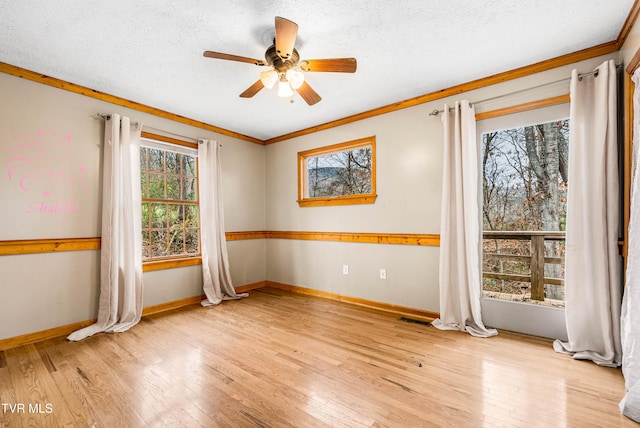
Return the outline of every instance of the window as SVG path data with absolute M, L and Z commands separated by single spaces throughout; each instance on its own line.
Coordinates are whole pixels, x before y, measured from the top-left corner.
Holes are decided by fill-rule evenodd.
M 199 214 L 197 176 L 197 153 L 195 149 L 143 138 L 140 151 L 142 202 L 143 261 L 149 262 L 158 260 L 199 256 L 200 248 Z
M 360 204 L 371 204 L 375 202 L 376 196 L 376 183 L 375 136 L 310 150 L 298 153 L 298 202 L 301 207 L 308 206 L 318 206 Z
M 564 257 L 565 247 L 567 178 L 569 133 L 569 120 L 564 119 L 484 133 L 482 137 L 482 152 L 481 165 L 483 176 L 483 295 L 514 300 L 543 302 L 555 306 L 563 306 L 564 296 Z

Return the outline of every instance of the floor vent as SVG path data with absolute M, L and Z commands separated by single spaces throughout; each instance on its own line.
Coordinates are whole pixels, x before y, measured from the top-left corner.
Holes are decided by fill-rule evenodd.
M 419 324 L 427 326 L 431 325 L 431 323 L 427 321 L 420 320 L 406 317 L 401 317 L 398 319 L 405 322 Z

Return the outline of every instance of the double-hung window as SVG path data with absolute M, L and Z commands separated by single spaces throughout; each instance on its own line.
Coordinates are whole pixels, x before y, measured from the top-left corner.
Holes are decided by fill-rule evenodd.
M 140 157 L 142 200 L 142 216 L 143 262 L 181 258 L 200 256 L 200 239 L 197 170 L 197 150 L 190 147 L 144 138 L 141 142 Z

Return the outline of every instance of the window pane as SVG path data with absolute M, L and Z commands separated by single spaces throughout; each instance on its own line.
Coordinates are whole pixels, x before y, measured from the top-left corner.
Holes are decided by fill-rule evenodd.
M 143 198 L 148 196 L 148 190 L 147 173 L 145 172 L 141 172 L 141 194 Z
M 197 229 L 186 229 L 186 252 L 189 254 L 197 254 L 200 252 L 199 247 L 199 234 Z
M 164 151 L 158 149 L 148 148 L 149 170 L 154 171 L 164 171 Z
M 346 195 L 368 194 L 372 192 L 371 178 L 372 170 L 372 150 L 371 145 L 359 148 L 308 158 L 306 163 L 307 167 L 307 197 L 311 198 L 322 197 L 336 197 Z
M 169 204 L 168 207 L 168 211 L 169 227 L 172 229 L 179 228 L 183 228 L 184 220 L 183 209 L 184 209 L 183 205 Z
M 142 256 L 143 260 L 148 258 L 151 257 L 150 235 L 150 232 L 147 230 L 143 230 L 142 233 Z
M 150 173 L 148 176 L 149 183 L 148 196 L 149 198 L 160 199 L 165 199 L 164 179 L 164 175 L 160 174 Z
M 180 192 L 180 180 L 179 176 L 171 175 L 166 175 L 166 199 L 181 199 Z
M 151 227 L 150 226 L 150 204 L 148 203 L 143 202 L 142 205 L 142 227 L 143 229 Z
M 147 159 L 148 155 L 147 151 L 148 149 L 144 147 L 140 147 L 140 167 L 141 171 L 143 171 L 147 170 Z
M 550 231 L 565 230 L 569 131 L 569 120 L 560 120 L 536 125 L 485 133 L 482 137 L 483 205 L 483 229 L 488 230 L 546 230 Z
M 196 188 L 197 182 L 195 177 L 183 177 L 182 181 L 183 191 L 182 200 L 197 200 L 197 195 Z
M 185 210 L 186 208 L 186 216 L 185 223 L 186 227 L 195 228 L 199 227 L 199 215 L 198 217 L 199 210 L 197 205 L 186 205 Z
M 168 246 L 168 235 L 166 229 L 162 229 L 158 230 L 151 230 L 151 241 L 152 257 L 165 257 L 169 255 Z
M 166 173 L 171 174 L 180 175 L 180 160 L 179 158 L 181 155 L 177 153 L 169 151 L 165 151 L 166 163 Z
M 190 156 L 186 155 L 183 155 L 182 158 L 183 171 L 183 175 L 188 176 L 195 177 L 196 175 L 196 161 L 195 157 Z
M 152 228 L 160 228 L 167 227 L 167 211 L 165 203 L 152 203 Z
M 174 255 L 180 255 L 185 253 L 184 246 L 184 233 L 185 233 L 184 229 L 180 228 L 181 229 L 171 230 L 170 234 L 169 249 L 169 254 Z

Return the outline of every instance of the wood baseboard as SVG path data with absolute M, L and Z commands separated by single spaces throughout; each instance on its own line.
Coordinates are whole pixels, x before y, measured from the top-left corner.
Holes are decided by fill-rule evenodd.
M 236 287 L 236 292 L 242 293 L 261 288 L 268 287 L 349 303 L 420 320 L 431 321 L 439 317 L 439 313 L 424 310 L 383 303 L 355 297 L 345 296 L 333 293 L 302 287 L 270 281 L 261 281 Z M 0 339 L 0 351 L 69 335 L 75 331 L 95 323 L 95 319 L 78 322 L 45 330 L 4 339 Z M 161 313 L 191 305 L 198 304 L 204 299 L 205 295 L 199 295 L 143 308 L 142 317 Z
M 92 319 L 78 322 L 45 330 L 8 338 L 4 339 L 0 339 L 0 351 L 35 343 L 50 339 L 66 336 L 75 331 L 95 323 L 97 319 Z M 142 317 L 161 313 L 191 305 L 198 304 L 206 297 L 203 295 L 198 295 L 174 301 L 146 307 L 143 308 Z M 264 287 L 267 281 L 260 281 L 258 282 L 235 287 L 237 293 L 242 293 L 255 289 Z
M 261 288 L 265 287 L 267 285 L 267 281 L 260 281 L 254 283 L 248 284 L 241 286 L 234 287 L 237 294 L 238 293 L 242 293 Z
M 191 305 L 198 304 L 207 296 L 202 295 L 198 295 L 178 300 L 150 306 L 143 308 L 142 313 L 142 317 L 147 316 L 169 311 Z
M 21 335 L 0 340 L 0 351 L 1 351 L 46 340 L 69 335 L 75 331 L 95 323 L 98 320 L 94 319 L 92 320 L 87 320 L 52 328 L 45 330 Z
M 406 307 L 385 303 L 373 301 L 361 298 L 346 296 L 319 290 L 302 287 L 270 281 L 266 281 L 266 286 L 287 291 L 341 301 L 348 303 L 380 310 L 386 312 L 409 317 L 430 322 L 439 317 L 439 313 L 430 311 Z

